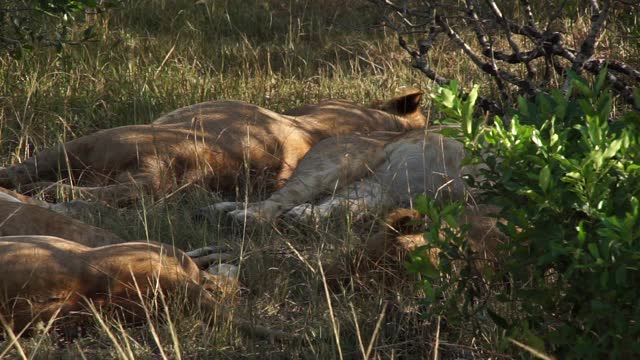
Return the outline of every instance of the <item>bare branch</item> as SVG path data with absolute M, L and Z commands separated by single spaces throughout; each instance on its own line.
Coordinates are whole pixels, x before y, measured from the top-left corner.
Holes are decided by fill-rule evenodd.
M 529 81 L 534 78 L 535 72 L 531 66 L 530 61 L 535 58 L 530 55 L 541 56 L 544 54 L 537 48 L 532 51 L 528 53 L 526 59 L 523 55 L 519 47 L 513 39 L 512 34 L 508 26 L 506 26 L 505 21 L 501 21 L 506 33 L 507 41 L 514 52 L 515 53 L 509 56 L 511 63 L 524 63 L 526 67 L 528 75 L 527 77 Z M 491 1 L 492 5 L 491 4 L 492 8 L 495 8 L 494 13 L 502 14 L 495 2 Z M 530 16 L 531 24 L 533 24 L 533 16 L 530 12 L 531 11 L 530 6 L 528 10 Z M 515 61 L 513 58 L 515 54 Z
M 432 69 L 428 65 L 426 61 L 423 56 L 426 55 L 426 52 L 422 54 L 410 49 L 402 36 L 399 36 L 399 45 L 406 51 L 411 55 L 414 61 L 413 66 L 420 70 L 422 72 L 428 77 L 440 85 L 444 85 L 450 82 L 450 80 L 440 76 Z
M 524 8 L 527 19 L 527 25 L 531 27 L 537 27 L 537 25 L 534 18 L 531 6 L 529 0 L 521 0 L 522 3 Z
M 438 75 L 433 69 L 429 67 L 427 62 L 424 57 L 428 51 L 428 47 L 424 52 L 418 52 L 411 50 L 404 39 L 400 35 L 399 40 L 399 45 L 413 57 L 413 66 L 424 74 L 430 79 L 436 82 L 438 85 L 443 86 L 451 82 L 451 80 Z M 477 101 L 479 107 L 486 112 L 493 114 L 500 115 L 504 114 L 502 107 L 495 102 L 480 96 Z M 465 98 L 468 94 L 462 91 L 462 94 Z M 438 34 L 434 32 L 433 34 Z
M 605 21 L 609 14 L 610 4 L 610 0 L 605 0 L 602 10 L 600 12 L 596 0 L 591 0 L 595 12 L 592 18 L 592 22 L 590 30 L 586 38 L 581 45 L 580 51 L 573 62 L 571 69 L 574 71 L 579 73 L 585 61 L 586 61 L 593 56 L 595 50 L 595 46 L 599 40 Z
M 539 92 L 539 90 L 529 82 L 525 80 L 517 78 L 516 76 L 504 70 L 496 69 L 488 63 L 484 62 L 459 35 L 456 31 L 454 31 L 442 17 L 436 15 L 436 23 L 441 26 L 452 41 L 458 45 L 474 64 L 487 74 L 500 78 L 518 87 L 531 96 Z
M 491 6 L 496 4 L 494 1 L 489 1 L 489 5 L 495 16 L 502 25 L 507 26 L 510 32 L 520 35 L 526 36 L 532 39 L 539 39 L 543 38 L 543 34 L 539 30 L 532 26 L 520 26 L 513 22 L 503 17 L 497 6 Z
M 634 89 L 628 85 L 626 83 L 610 72 L 608 71 L 606 76 L 607 80 L 624 100 L 628 103 L 633 105 L 633 107 L 640 111 L 635 105 L 634 100 Z M 606 62 L 601 60 L 592 60 L 584 63 L 584 69 L 595 75 L 599 74 L 603 69 Z
M 552 28 L 555 19 L 561 19 L 569 0 L 561 0 L 553 8 L 544 12 L 546 18 L 535 13 L 530 0 L 520 0 L 511 4 L 494 0 L 423 0 L 419 1 L 399 0 L 368 0 L 384 8 L 391 19 L 385 22 L 397 31 L 401 45 L 412 57 L 414 67 L 439 84 L 446 84 L 448 80 L 440 75 L 441 71 L 427 63 L 427 56 L 434 43 L 446 39 L 462 52 L 469 61 L 494 81 L 499 92 L 499 97 L 506 107 L 510 106 L 515 94 L 522 94 L 528 97 L 560 87 L 566 90 L 570 81 L 568 75 L 570 70 L 595 74 L 601 71 L 608 71 L 605 75 L 614 90 L 628 105 L 635 106 L 633 88 L 640 84 L 640 71 L 629 65 L 618 61 L 610 61 L 606 58 L 595 58 L 597 45 L 606 26 L 615 28 L 619 22 L 607 20 L 621 9 L 613 10 L 612 2 L 616 1 L 616 5 L 628 6 L 640 11 L 640 3 L 618 0 L 591 0 L 580 3 L 579 11 L 591 11 L 592 15 L 586 36 L 578 49 L 571 48 L 564 43 L 563 25 L 561 21 Z M 415 48 L 407 43 L 410 36 L 417 38 Z M 503 11 L 500 6 L 510 6 L 509 11 Z M 441 33 L 446 34 L 446 38 L 437 36 Z M 507 49 L 501 48 L 502 44 L 508 44 Z M 474 36 L 470 38 L 466 36 L 469 32 Z M 538 23 L 546 28 L 538 28 Z
M 640 71 L 634 69 L 628 65 L 622 62 L 618 61 L 613 61 L 609 60 L 609 61 L 602 59 L 594 59 L 589 61 L 603 63 L 608 62 L 608 67 L 609 69 L 623 74 L 633 78 L 636 82 L 640 83 Z

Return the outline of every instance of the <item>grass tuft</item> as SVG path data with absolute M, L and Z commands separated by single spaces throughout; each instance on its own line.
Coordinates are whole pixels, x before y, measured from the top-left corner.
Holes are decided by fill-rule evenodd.
M 95 17 L 96 41 L 64 48 L 60 54 L 49 48 L 35 48 L 18 60 L 0 53 L 0 164 L 14 164 L 49 146 L 106 128 L 151 122 L 160 115 L 189 104 L 216 99 L 238 99 L 279 111 L 330 98 L 343 98 L 364 104 L 386 97 L 398 87 L 410 85 L 429 90 L 432 82 L 411 68 L 394 35 L 381 28 L 374 9 L 364 0 L 242 0 L 125 0 L 122 6 Z M 141 326 L 125 327 L 116 318 L 95 312 L 96 323 L 85 336 L 62 345 L 53 333 L 28 337 L 8 332 L 0 343 L 0 357 L 31 358 L 239 358 L 243 357 L 347 359 L 501 357 L 505 347 L 489 320 L 483 336 L 448 326 L 446 320 L 423 318 L 413 280 L 393 273 L 381 274 L 379 283 L 357 278 L 337 292 L 328 291 L 323 265 L 338 261 L 348 267 L 358 260 L 357 244 L 375 230 L 375 212 L 366 220 L 354 224 L 347 214 L 322 223 L 296 224 L 279 223 L 245 228 L 236 226 L 223 219 L 208 223 L 195 222 L 191 216 L 196 209 L 218 200 L 214 194 L 200 190 L 177 194 L 158 204 L 147 200 L 124 210 L 106 209 L 82 214 L 85 221 L 112 231 L 127 240 L 146 239 L 164 241 L 186 250 L 206 245 L 230 244 L 238 255 L 242 281 L 247 290 L 236 311 L 267 326 L 296 333 L 303 340 L 282 344 L 240 336 L 229 324 L 220 324 L 213 329 L 203 325 L 208 321 L 174 299 L 160 299 L 149 312 L 164 314 L 165 321 L 150 316 Z M 487 81 L 470 62 L 446 45 L 437 45 L 429 60 L 447 76 L 467 85 Z

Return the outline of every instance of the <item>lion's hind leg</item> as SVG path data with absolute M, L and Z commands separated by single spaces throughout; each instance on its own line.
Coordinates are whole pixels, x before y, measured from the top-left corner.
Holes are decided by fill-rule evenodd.
M 137 181 L 101 186 L 78 186 L 56 182 L 43 181 L 25 185 L 21 187 L 21 191 L 27 193 L 37 196 L 41 196 L 50 201 L 54 201 L 58 199 L 71 199 L 78 198 L 91 201 L 100 202 L 115 206 L 125 206 L 141 198 L 147 187 L 147 183 Z

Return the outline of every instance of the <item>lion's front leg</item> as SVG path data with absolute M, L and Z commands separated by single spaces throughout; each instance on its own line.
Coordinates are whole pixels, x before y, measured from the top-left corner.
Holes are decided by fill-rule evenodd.
M 292 218 L 300 220 L 316 220 L 325 219 L 339 209 L 346 209 L 349 213 L 354 214 L 357 219 L 370 210 L 384 206 L 389 204 L 391 200 L 385 188 L 381 185 L 377 179 L 373 177 L 369 177 L 351 186 L 340 191 L 333 196 L 325 198 L 316 204 L 305 203 L 292 208 L 286 214 L 286 216 Z
M 193 215 L 194 220 L 204 220 L 208 221 L 215 222 L 221 214 L 226 214 L 239 209 L 243 208 L 246 204 L 243 202 L 220 202 L 197 209 Z

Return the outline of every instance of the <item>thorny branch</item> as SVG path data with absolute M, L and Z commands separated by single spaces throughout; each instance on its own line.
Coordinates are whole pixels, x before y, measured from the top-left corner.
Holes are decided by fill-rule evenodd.
M 564 0 L 550 11 L 534 11 L 533 0 L 520 0 L 516 2 L 493 0 L 436 1 L 424 0 L 368 0 L 381 8 L 385 25 L 395 30 L 399 37 L 399 44 L 412 58 L 414 67 L 440 85 L 448 83 L 448 79 L 429 63 L 428 55 L 436 40 L 445 38 L 458 49 L 479 69 L 493 80 L 500 95 L 500 102 L 479 98 L 481 110 L 495 114 L 502 114 L 518 95 L 530 98 L 541 92 L 547 92 L 553 87 L 560 87 L 566 92 L 568 88 L 568 72 L 596 74 L 606 68 L 607 78 L 613 89 L 625 103 L 638 108 L 634 98 L 634 89 L 640 85 L 640 71 L 629 64 L 598 54 L 598 44 L 606 27 L 613 21 L 614 9 L 622 9 L 623 13 L 640 12 L 640 3 L 618 0 L 592 0 L 577 3 L 579 11 L 589 15 L 584 38 L 575 49 L 568 47 L 564 40 L 569 30 L 557 30 L 563 26 L 559 23 L 568 1 Z M 415 47 L 408 44 L 408 37 L 417 38 Z M 473 40 L 465 34 L 473 34 Z

